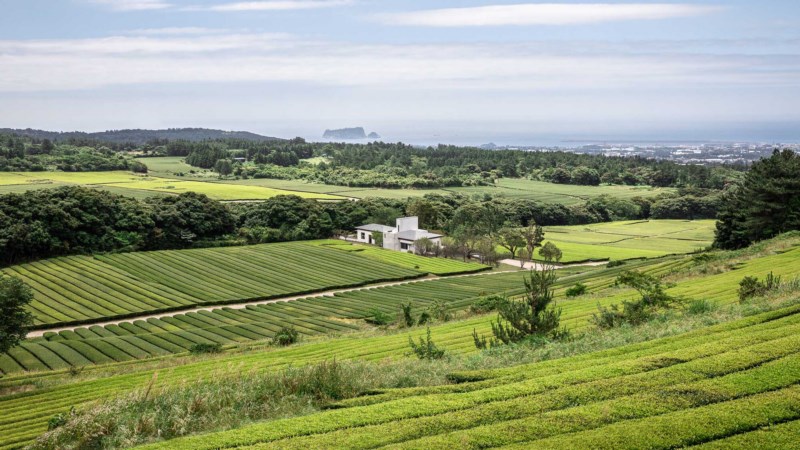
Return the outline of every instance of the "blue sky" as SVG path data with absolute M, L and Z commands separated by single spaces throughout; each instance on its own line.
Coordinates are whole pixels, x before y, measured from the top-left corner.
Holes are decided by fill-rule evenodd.
M 707 139 L 781 141 L 800 141 L 800 2 L 787 0 L 743 1 L 549 1 L 545 2 L 497 1 L 292 0 L 268 1 L 204 0 L 0 0 L 0 126 L 92 131 L 116 128 L 150 128 L 196 126 L 254 131 L 268 135 L 318 137 L 325 128 L 363 126 L 395 141 L 472 143 L 551 143 L 570 138 L 647 139 Z

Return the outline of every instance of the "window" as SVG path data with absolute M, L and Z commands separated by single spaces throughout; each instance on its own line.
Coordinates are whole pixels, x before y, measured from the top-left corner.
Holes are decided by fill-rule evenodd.
M 365 239 L 365 233 L 363 232 L 361 232 L 361 238 L 362 240 Z
M 405 243 L 401 243 L 401 249 L 404 250 L 408 250 L 409 246 L 409 244 Z

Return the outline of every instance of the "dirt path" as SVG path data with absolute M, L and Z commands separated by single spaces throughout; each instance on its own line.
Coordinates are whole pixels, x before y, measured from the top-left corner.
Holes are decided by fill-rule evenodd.
M 148 314 L 122 319 L 71 326 L 31 331 L 26 336 L 30 338 L 41 337 L 47 332 L 58 332 L 97 326 L 117 325 L 121 323 L 154 318 L 160 319 L 193 312 L 206 311 L 223 308 L 238 309 L 243 309 L 251 305 L 258 305 L 282 302 L 288 302 L 301 299 L 328 296 L 332 296 L 336 294 L 375 288 L 425 282 L 434 280 L 456 278 L 482 276 L 490 276 L 496 274 L 514 272 L 510 270 L 499 270 L 501 271 L 485 272 L 448 276 L 432 276 L 408 280 L 372 284 L 356 287 L 322 291 L 315 293 L 295 296 L 291 296 L 223 305 L 200 306 L 192 308 L 162 313 Z
M 608 261 L 595 261 L 591 262 L 578 263 L 572 264 L 558 265 L 554 268 L 561 269 L 570 267 L 583 266 L 599 266 L 603 265 L 608 264 Z M 533 269 L 538 270 L 542 270 L 544 266 L 540 263 L 534 262 L 525 262 L 524 265 L 524 269 L 530 270 Z M 520 268 L 520 261 L 513 259 L 505 259 L 500 261 L 500 263 Z

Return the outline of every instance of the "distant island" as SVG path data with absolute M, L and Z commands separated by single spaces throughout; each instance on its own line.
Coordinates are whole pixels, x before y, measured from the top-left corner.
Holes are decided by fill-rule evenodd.
M 326 129 L 323 135 L 323 138 L 330 139 L 342 139 L 347 140 L 368 139 L 379 139 L 381 136 L 374 132 L 366 133 L 364 127 L 354 127 L 352 128 L 332 129 L 334 130 Z
M 200 128 L 174 128 L 158 130 L 138 129 L 108 130 L 110 131 L 88 133 L 75 131 L 71 132 L 57 132 L 33 129 L 19 129 L 1 128 L 0 133 L 14 134 L 36 139 L 48 139 L 52 141 L 66 141 L 71 139 L 82 140 L 94 140 L 122 144 L 131 143 L 139 145 L 155 140 L 183 140 L 196 142 L 198 141 L 230 138 L 257 142 L 276 141 L 281 139 L 243 131 L 228 131 Z

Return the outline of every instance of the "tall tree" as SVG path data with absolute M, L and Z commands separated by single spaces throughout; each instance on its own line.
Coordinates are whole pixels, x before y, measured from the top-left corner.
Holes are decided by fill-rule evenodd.
M 11 348 L 18 345 L 25 337 L 28 329 L 33 323 L 33 316 L 25 307 L 33 300 L 33 294 L 31 290 L 23 281 L 18 278 L 0 273 L 0 318 L 0 354 L 7 352 Z
M 787 231 L 800 229 L 800 155 L 788 149 L 783 151 L 775 150 L 770 158 L 763 159 L 753 165 L 751 169 L 746 175 L 741 186 L 723 196 L 723 201 L 718 218 L 715 245 L 724 248 L 740 248 L 752 242 L 768 238 Z

